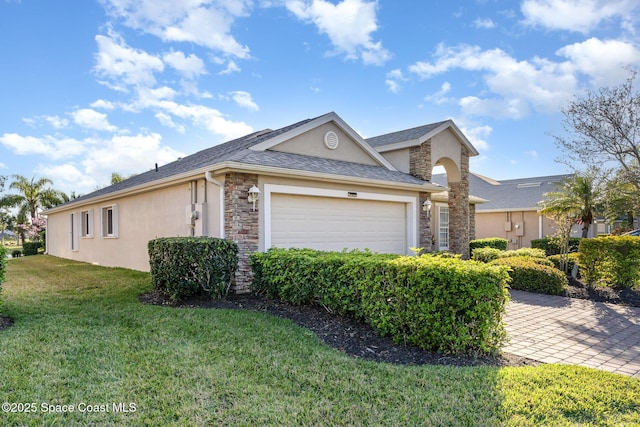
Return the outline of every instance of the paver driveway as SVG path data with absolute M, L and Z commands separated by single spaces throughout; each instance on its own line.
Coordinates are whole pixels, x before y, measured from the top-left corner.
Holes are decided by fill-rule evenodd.
M 505 323 L 510 342 L 503 350 L 506 352 L 546 363 L 560 363 L 581 365 L 640 378 L 640 308 L 561 297 L 511 290 L 512 299 L 507 308 Z

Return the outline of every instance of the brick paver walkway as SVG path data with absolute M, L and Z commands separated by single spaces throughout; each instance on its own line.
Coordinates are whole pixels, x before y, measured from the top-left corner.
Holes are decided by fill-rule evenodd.
M 548 363 L 560 363 L 580 365 L 640 378 L 640 308 L 623 306 L 555 296 L 544 295 L 511 290 L 512 299 L 507 308 L 505 323 L 510 342 L 504 349 L 505 352 Z

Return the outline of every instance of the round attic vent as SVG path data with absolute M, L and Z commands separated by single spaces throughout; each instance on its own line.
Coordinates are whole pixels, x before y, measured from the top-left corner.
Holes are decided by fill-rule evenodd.
M 325 144 L 329 149 L 333 150 L 337 148 L 339 144 L 339 139 L 336 133 L 332 131 L 325 132 L 324 139 Z

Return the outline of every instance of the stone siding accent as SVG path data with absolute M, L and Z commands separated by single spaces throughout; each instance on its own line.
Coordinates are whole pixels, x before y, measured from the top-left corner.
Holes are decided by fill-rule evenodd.
M 418 178 L 429 181 L 431 180 L 433 167 L 431 163 L 431 140 L 426 141 L 418 147 L 410 147 L 410 174 Z
M 458 182 L 449 183 L 449 205 L 450 209 L 449 220 L 449 234 L 450 238 L 449 247 L 452 252 L 461 254 L 463 259 L 469 259 L 469 239 L 470 233 L 469 220 L 470 216 L 469 201 L 469 151 L 463 146 L 460 164 L 461 180 Z
M 258 185 L 258 174 L 228 173 L 225 177 L 224 193 L 225 197 L 225 211 L 224 215 L 225 235 L 226 239 L 234 241 L 238 246 L 239 251 L 238 255 L 239 259 L 238 267 L 232 285 L 232 291 L 236 293 L 248 293 L 253 276 L 249 262 L 249 255 L 259 249 L 259 214 L 258 203 L 256 203 L 256 210 L 252 211 L 252 204 L 248 202 L 248 190 L 254 185 Z
M 476 226 L 475 219 L 476 209 L 476 205 L 470 204 L 469 207 L 469 241 L 477 239 L 476 238 Z
M 425 212 L 423 209 L 423 203 L 428 199 L 430 195 L 429 193 L 421 192 L 419 196 L 419 226 L 419 247 L 428 252 L 432 252 L 432 239 L 431 218 L 432 212 Z

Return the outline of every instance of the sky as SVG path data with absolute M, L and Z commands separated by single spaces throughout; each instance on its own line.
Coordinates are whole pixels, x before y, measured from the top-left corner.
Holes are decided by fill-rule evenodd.
M 636 0 L 405 1 L 387 0 L 0 0 L 0 175 L 51 179 L 58 190 L 82 195 L 109 184 L 113 171 L 125 176 L 141 172 L 254 131 L 277 128 L 334 111 L 364 138 L 452 118 L 481 154 L 471 159 L 471 171 L 499 180 L 569 173 L 552 136 L 563 136 L 562 111 L 569 101 L 601 87 L 618 85 L 628 78 L 630 69 L 640 68 L 640 3 Z

